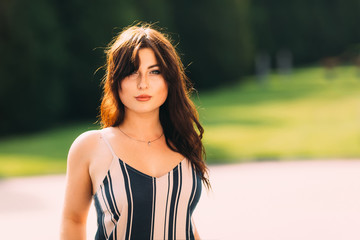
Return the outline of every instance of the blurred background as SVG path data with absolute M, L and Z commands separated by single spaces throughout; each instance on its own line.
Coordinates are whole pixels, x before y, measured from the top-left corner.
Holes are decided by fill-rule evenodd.
M 360 2 L 356 0 L 316 0 L 312 1 L 294 0 L 225 0 L 191 1 L 153 0 L 120 1 L 40 0 L 27 1 L 17 0 L 1 0 L 0 8 L 0 177 L 22 176 L 65 172 L 67 152 L 74 139 L 83 131 L 100 128 L 96 123 L 101 95 L 100 82 L 105 72 L 101 68 L 105 62 L 104 48 L 122 28 L 139 21 L 155 23 L 170 35 L 182 58 L 188 74 L 198 92 L 192 96 L 197 105 L 205 132 L 204 140 L 209 163 L 251 162 L 258 161 L 281 161 L 342 158 L 355 159 L 360 157 L 360 31 L 358 25 L 360 21 Z

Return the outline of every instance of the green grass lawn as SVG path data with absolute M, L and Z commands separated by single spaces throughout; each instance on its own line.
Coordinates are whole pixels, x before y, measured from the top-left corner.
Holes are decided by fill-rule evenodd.
M 76 123 L 70 124 L 50 130 L 24 136 L 15 136 L 0 140 L 0 177 L 19 176 L 23 176 L 40 174 L 63 173 L 66 171 L 66 159 L 68 151 L 72 143 L 78 135 L 85 131 L 99 128 L 96 125 L 89 122 L 85 122 L 83 123 Z
M 317 67 L 298 69 L 289 76 L 280 76 L 274 73 L 270 76 L 267 83 L 262 85 L 256 84 L 254 77 L 248 78 L 248 83 L 244 85 L 236 85 L 215 91 L 200 93 L 200 98 L 195 101 L 199 107 L 200 117 L 206 131 L 204 141 L 208 151 L 208 158 L 210 162 L 228 161 L 227 162 L 274 160 L 304 159 L 321 158 L 355 158 L 360 157 L 360 77 L 357 77 L 357 70 L 353 67 L 342 67 L 338 69 L 334 78 L 326 79 L 324 69 Z
M 205 129 L 204 143 L 207 150 L 207 155 L 209 163 L 256 161 L 325 158 L 360 158 L 360 77 L 357 77 L 357 70 L 353 67 L 342 67 L 337 69 L 336 77 L 326 80 L 323 68 L 316 67 L 309 68 L 295 69 L 291 75 L 285 76 L 274 74 L 270 75 L 266 84 L 258 84 L 255 77 L 247 77 L 247 84 L 239 84 L 201 93 L 194 101 L 199 108 L 200 119 Z M 23 136 L 16 136 L 0 140 L 0 176 L 4 177 L 26 175 L 58 173 L 65 173 L 67 152 L 74 139 L 84 131 L 98 128 L 94 123 L 84 123 L 72 124 L 39 133 Z

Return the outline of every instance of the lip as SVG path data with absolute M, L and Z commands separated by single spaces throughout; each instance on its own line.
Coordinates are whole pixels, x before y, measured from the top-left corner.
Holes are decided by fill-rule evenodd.
M 137 99 L 135 100 L 142 101 L 147 101 L 151 99 L 151 96 L 144 94 L 140 95 L 139 95 L 135 97 Z

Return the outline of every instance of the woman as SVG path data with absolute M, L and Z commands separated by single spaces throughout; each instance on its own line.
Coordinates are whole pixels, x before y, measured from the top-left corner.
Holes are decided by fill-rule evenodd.
M 202 142 L 203 129 L 198 120 L 197 112 L 188 95 L 187 85 L 188 81 L 185 75 L 181 61 L 170 41 L 162 34 L 148 25 L 137 24 L 124 30 L 111 42 L 107 51 L 107 67 L 104 82 L 104 89 L 100 116 L 103 129 L 85 132 L 76 139 L 69 150 L 68 161 L 66 193 L 62 221 L 62 239 L 85 239 L 87 214 L 93 197 L 97 214 L 98 227 L 95 239 L 200 239 L 191 216 L 201 194 L 201 179 L 208 187 L 207 169 L 203 159 L 204 149 Z

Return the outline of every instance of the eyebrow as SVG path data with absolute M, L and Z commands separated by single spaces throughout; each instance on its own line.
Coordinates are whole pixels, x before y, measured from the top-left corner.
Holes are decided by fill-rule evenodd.
M 160 67 L 160 65 L 158 64 L 154 64 L 156 65 L 152 65 L 148 67 L 148 69 L 156 67 Z

